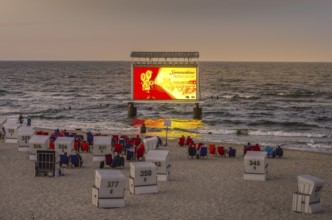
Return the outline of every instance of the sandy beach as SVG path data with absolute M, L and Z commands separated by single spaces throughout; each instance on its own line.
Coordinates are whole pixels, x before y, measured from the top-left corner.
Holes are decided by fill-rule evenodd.
M 17 144 L 6 144 L 1 139 L 0 146 L 0 170 L 1 174 L 0 185 L 0 220 L 25 219 L 179 219 L 332 219 L 332 174 L 331 170 L 332 162 L 332 155 L 310 152 L 286 150 L 283 158 L 269 159 L 268 181 L 243 181 L 244 167 L 243 163 L 242 146 L 231 145 L 237 149 L 237 156 L 233 158 L 225 158 L 210 156 L 206 159 L 188 159 L 186 147 L 178 147 L 175 141 L 168 141 L 168 146 L 159 147 L 170 151 L 171 171 L 171 180 L 166 182 L 158 182 L 158 194 L 133 195 L 129 193 L 129 182 L 126 183 L 125 200 L 126 206 L 122 208 L 106 209 L 96 208 L 91 201 L 91 191 L 95 178 L 95 169 L 99 168 L 99 162 L 92 162 L 92 153 L 81 153 L 84 161 L 82 168 L 64 168 L 65 177 L 34 177 L 34 162 L 29 160 L 29 152 L 17 152 Z M 292 211 L 292 195 L 297 189 L 297 175 L 309 174 L 324 180 L 325 184 L 321 196 L 321 204 L 325 211 L 315 214 L 296 213 Z M 129 164 L 127 160 L 124 168 L 118 168 L 125 176 L 129 178 Z M 223 146 L 230 147 L 229 143 Z

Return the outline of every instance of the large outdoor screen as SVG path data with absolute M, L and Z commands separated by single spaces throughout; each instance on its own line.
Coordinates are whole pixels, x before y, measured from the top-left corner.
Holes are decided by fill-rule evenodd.
M 133 100 L 182 100 L 189 100 L 193 101 L 199 99 L 198 95 L 197 71 L 197 67 L 133 67 L 133 82 L 132 94 Z

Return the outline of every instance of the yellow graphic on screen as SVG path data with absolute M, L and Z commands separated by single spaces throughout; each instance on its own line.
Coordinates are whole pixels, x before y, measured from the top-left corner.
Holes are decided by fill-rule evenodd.
M 162 67 L 159 71 L 154 83 L 162 87 L 166 91 L 170 94 L 177 99 L 196 99 L 196 81 L 197 79 L 196 68 L 187 67 L 189 68 L 181 67 Z
M 151 70 L 147 70 L 146 73 L 141 73 L 141 74 L 140 78 L 142 82 L 141 81 L 142 87 L 142 91 L 147 91 L 145 92 L 150 93 L 151 88 L 154 84 L 154 81 L 150 80 L 152 76 L 152 72 Z

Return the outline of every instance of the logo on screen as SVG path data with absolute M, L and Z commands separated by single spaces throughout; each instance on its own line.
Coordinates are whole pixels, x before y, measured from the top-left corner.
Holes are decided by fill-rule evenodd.
M 150 93 L 150 91 L 152 88 L 154 84 L 154 81 L 152 80 L 150 80 L 152 76 L 152 72 L 151 70 L 147 70 L 145 73 L 141 73 L 140 78 L 142 82 L 141 81 L 142 87 L 142 91 L 147 91 L 145 92 Z

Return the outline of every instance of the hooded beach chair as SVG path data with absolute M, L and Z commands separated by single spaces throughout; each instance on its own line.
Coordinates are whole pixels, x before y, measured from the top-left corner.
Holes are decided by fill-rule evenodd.
M 56 176 L 56 158 L 55 151 L 51 150 L 37 150 L 37 153 L 35 165 L 35 176 Z

